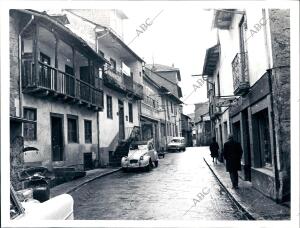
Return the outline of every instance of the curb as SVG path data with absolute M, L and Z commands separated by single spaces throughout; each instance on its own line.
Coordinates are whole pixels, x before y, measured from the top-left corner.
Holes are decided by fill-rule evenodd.
M 213 170 L 207 162 L 205 158 L 203 158 L 203 159 L 215 177 L 219 183 L 223 188 L 229 197 L 240 210 L 243 211 L 243 212 L 249 220 L 253 220 L 262 219 L 259 216 L 255 215 L 247 210 L 241 205 L 227 189 L 220 180 L 218 176 L 217 176 Z
M 100 178 L 111 174 L 117 172 L 121 170 L 123 168 L 118 168 L 118 169 L 104 173 L 100 174 L 100 175 L 87 180 L 79 184 L 70 190 L 69 190 L 65 193 L 69 194 L 74 191 L 78 189 L 84 185 L 95 180 Z

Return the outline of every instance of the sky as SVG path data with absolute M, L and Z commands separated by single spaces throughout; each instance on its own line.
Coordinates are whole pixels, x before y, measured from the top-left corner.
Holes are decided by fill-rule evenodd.
M 128 19 L 124 20 L 124 41 L 134 51 L 149 64 L 155 63 L 173 66 L 180 69 L 181 79 L 180 85 L 182 89 L 183 95 L 182 100 L 184 101 L 183 112 L 187 114 L 194 112 L 194 103 L 203 102 L 207 100 L 206 91 L 206 83 L 195 91 L 194 86 L 201 77 L 192 77 L 191 75 L 202 73 L 203 63 L 205 57 L 206 49 L 216 44 L 216 40 L 215 29 L 212 29 L 212 19 L 213 11 L 204 9 L 199 3 L 196 7 L 183 3 L 175 5 L 171 4 L 162 6 L 156 5 L 149 7 L 124 7 L 120 8 L 126 15 Z M 144 31 L 140 26 L 147 23 L 150 24 Z M 155 18 L 152 23 L 150 22 Z

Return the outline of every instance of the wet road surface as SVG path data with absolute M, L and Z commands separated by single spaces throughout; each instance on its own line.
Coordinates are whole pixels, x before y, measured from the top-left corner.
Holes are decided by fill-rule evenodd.
M 195 148 L 189 148 L 184 152 L 166 154 L 165 158 L 159 160 L 159 166 L 153 169 L 149 172 L 133 172 L 127 173 L 119 172 L 103 177 L 91 182 L 72 193 L 75 202 L 74 209 L 74 213 L 75 219 L 105 220 L 109 219 L 118 220 L 122 219 L 135 220 L 154 220 L 159 219 L 170 220 L 168 219 L 177 220 L 193 219 L 202 220 L 246 220 L 247 218 L 229 198 L 225 192 L 221 187 L 203 160 L 202 154 L 208 152 L 201 147 Z

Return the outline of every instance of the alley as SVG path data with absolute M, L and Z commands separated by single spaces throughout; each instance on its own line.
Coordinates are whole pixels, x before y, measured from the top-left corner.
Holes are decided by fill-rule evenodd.
M 186 152 L 174 153 L 167 154 L 164 159 L 160 159 L 158 167 L 149 172 L 133 172 L 127 173 L 119 172 L 96 180 L 86 185 L 72 193 L 75 203 L 74 209 L 75 219 L 94 219 L 92 220 L 119 219 L 144 220 L 155 219 L 175 219 L 220 220 L 242 220 L 247 218 L 233 203 L 221 187 L 203 160 L 203 154 L 208 153 L 208 147 L 194 147 L 192 148 L 187 148 Z

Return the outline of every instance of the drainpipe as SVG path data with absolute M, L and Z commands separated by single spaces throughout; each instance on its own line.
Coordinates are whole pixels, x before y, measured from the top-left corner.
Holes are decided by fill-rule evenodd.
M 98 168 L 100 165 L 100 119 L 99 112 L 97 109 L 97 146 L 98 162 Z M 96 33 L 96 40 L 95 38 L 96 44 L 96 52 L 98 53 L 99 46 L 98 44 L 98 40 L 99 38 Z
M 21 55 L 22 55 L 21 50 L 21 36 L 23 32 L 27 29 L 34 19 L 34 16 L 32 15 L 30 20 L 28 22 L 22 29 L 19 33 L 18 38 L 18 48 L 19 54 L 18 58 L 19 62 L 18 68 L 19 66 L 19 92 L 18 90 L 19 96 L 19 115 L 21 119 L 23 115 L 22 112 L 22 98 L 21 94 L 22 88 L 22 72 Z

